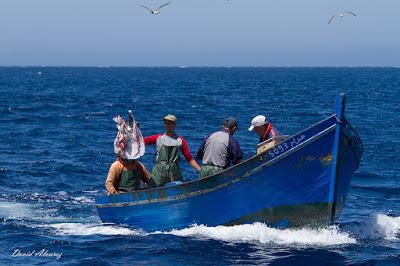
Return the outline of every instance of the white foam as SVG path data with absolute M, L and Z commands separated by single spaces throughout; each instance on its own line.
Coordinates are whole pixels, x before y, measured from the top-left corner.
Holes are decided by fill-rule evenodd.
M 107 113 L 103 111 L 98 111 L 100 112 L 90 112 L 91 115 L 103 115 Z
M 400 230 L 400 217 L 392 217 L 382 214 L 377 214 L 376 217 L 376 224 L 379 231 L 385 239 L 392 240 L 397 239 L 399 238 Z
M 55 195 L 64 196 L 62 197 L 68 196 L 68 193 L 65 191 L 59 191 L 54 193 Z
M 38 208 L 32 204 L 11 202 L 0 202 L 0 218 L 7 220 L 18 219 L 21 224 L 28 222 L 26 221 L 22 222 L 22 220 L 27 220 L 39 222 L 43 223 L 54 222 L 66 222 L 71 221 L 71 218 L 57 215 L 57 209 L 51 208 Z M 89 220 L 85 217 L 85 221 Z M 29 225 L 33 227 L 35 225 Z
M 101 191 L 97 190 L 85 190 L 82 192 L 86 193 L 93 194 L 97 194 Z
M 34 216 L 34 212 L 32 207 L 33 206 L 29 204 L 10 202 L 0 202 L 0 218 L 10 219 L 23 218 L 33 217 Z
M 363 239 L 376 239 L 383 238 L 389 240 L 398 240 L 400 232 L 400 217 L 393 217 L 383 214 L 375 214 L 370 215 L 367 219 L 358 224 L 352 228 L 350 230 L 359 237 Z
M 85 204 L 91 204 L 95 203 L 94 199 L 85 197 L 86 196 L 80 196 L 78 197 L 72 197 L 72 198 L 74 201 L 74 203 Z
M 47 226 L 55 229 L 55 233 L 61 235 L 77 235 L 81 236 L 96 235 L 138 235 L 142 234 L 141 231 L 114 225 L 98 224 L 73 223 L 58 223 L 56 224 L 48 224 Z
M 45 207 L 41 205 L 36 205 L 25 203 L 12 202 L 0 201 L 0 218 L 3 218 L 5 220 L 10 220 L 17 219 L 22 225 L 22 219 L 26 223 L 30 224 L 32 221 L 39 222 L 43 224 L 52 223 L 82 222 L 91 223 L 97 223 L 101 220 L 96 216 L 82 217 L 81 216 L 75 217 L 69 217 L 63 216 L 58 214 L 59 210 L 58 208 L 50 207 Z M 80 200 L 82 202 L 89 201 L 90 199 L 83 198 L 77 197 L 77 201 Z M 44 227 L 41 225 L 37 225 L 36 223 L 29 226 L 36 227 Z M 40 194 L 36 195 L 40 200 Z M 56 202 L 59 200 L 52 200 L 52 202 Z
M 306 228 L 298 229 L 278 229 L 269 227 L 262 223 L 255 223 L 253 224 L 248 224 L 232 226 L 223 226 L 209 227 L 202 225 L 195 225 L 191 227 L 180 230 L 174 230 L 164 233 L 180 236 L 190 236 L 204 238 L 208 238 L 230 242 L 259 242 L 263 244 L 269 243 L 272 244 L 284 245 L 327 246 L 349 244 L 355 244 L 357 240 L 353 238 L 346 232 L 340 232 L 338 228 L 334 226 L 318 229 L 310 229 Z

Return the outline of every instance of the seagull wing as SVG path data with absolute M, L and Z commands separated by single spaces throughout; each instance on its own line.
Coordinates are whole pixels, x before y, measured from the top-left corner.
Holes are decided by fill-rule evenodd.
M 334 15 L 329 19 L 328 24 L 330 24 L 337 15 Z
M 163 4 L 161 6 L 160 5 L 158 9 L 162 9 L 161 8 L 168 5 L 172 3 L 173 2 L 170 2 Z
M 151 12 L 155 12 L 153 10 L 145 6 L 141 5 L 138 6 L 140 6 L 150 11 Z
M 348 11 L 344 13 L 354 16 L 358 16 L 356 14 L 350 11 Z

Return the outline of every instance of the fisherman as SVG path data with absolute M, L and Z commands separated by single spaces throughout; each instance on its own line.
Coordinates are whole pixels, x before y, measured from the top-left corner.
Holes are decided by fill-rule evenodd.
M 108 174 L 105 184 L 108 194 L 112 194 L 122 192 L 131 192 L 140 189 L 140 179 L 150 187 L 155 187 L 155 184 L 145 166 L 135 159 L 131 160 L 125 159 L 117 155 L 117 158 L 110 168 Z
M 237 124 L 237 120 L 233 117 L 228 117 L 224 120 L 222 129 L 209 135 L 203 142 L 197 153 L 196 159 L 202 160 L 203 165 L 200 172 L 199 176 L 200 178 L 217 173 L 221 171 L 230 166 L 231 162 L 233 165 L 237 164 L 243 160 L 243 154 L 239 144 L 233 136 L 238 128 Z
M 117 156 L 117 158 L 110 168 L 108 174 L 105 184 L 108 194 L 112 194 L 120 192 L 131 192 L 139 189 L 141 184 L 141 180 L 151 187 L 155 186 L 155 184 L 146 168 L 137 159 L 144 155 L 145 149 L 144 141 L 140 130 L 137 123 L 134 118 L 132 111 L 128 110 L 129 117 L 129 121 L 128 123 L 119 115 L 112 119 L 117 123 L 118 133 L 114 140 L 114 151 Z
M 201 169 L 197 162 L 193 158 L 187 144 L 186 140 L 175 133 L 176 124 L 177 118 L 173 115 L 169 114 L 163 118 L 165 130 L 167 131 L 163 134 L 159 134 L 147 137 L 144 138 L 145 145 L 156 145 L 157 153 L 156 163 L 152 171 L 152 177 L 159 188 L 170 182 L 183 181 L 181 170 L 179 165 L 180 155 L 182 154 L 191 166 L 198 171 Z
M 260 143 L 265 141 L 271 138 L 281 135 L 281 133 L 269 122 L 268 121 L 266 117 L 262 115 L 258 115 L 252 119 L 251 124 L 251 125 L 248 130 L 251 131 L 255 130 L 254 131 L 258 134 L 260 138 L 259 141 Z

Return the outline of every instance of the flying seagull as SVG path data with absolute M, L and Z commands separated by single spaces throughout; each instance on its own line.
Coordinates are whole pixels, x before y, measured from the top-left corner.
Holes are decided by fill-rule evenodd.
M 350 11 L 347 11 L 343 13 L 338 13 L 334 15 L 329 19 L 328 24 L 329 24 L 337 17 L 341 17 L 341 18 L 345 16 L 345 15 L 349 15 L 356 16 L 356 14 Z
M 150 14 L 158 14 L 160 13 L 160 9 L 163 7 L 168 5 L 172 3 L 173 2 L 170 2 L 163 4 L 158 7 L 159 8 L 152 9 L 147 7 L 143 5 L 139 5 L 142 7 L 150 11 Z

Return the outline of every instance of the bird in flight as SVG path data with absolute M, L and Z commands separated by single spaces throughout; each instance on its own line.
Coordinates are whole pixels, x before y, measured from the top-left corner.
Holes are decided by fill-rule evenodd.
M 347 12 L 339 13 L 338 13 L 334 15 L 329 19 L 328 24 L 330 24 L 336 17 L 340 17 L 342 18 L 346 15 L 356 16 L 356 14 L 350 11 L 345 11 Z
M 147 7 L 143 5 L 139 5 L 142 7 L 150 11 L 150 14 L 158 14 L 160 13 L 160 9 L 163 7 L 168 5 L 172 3 L 173 2 L 170 2 L 163 4 L 158 7 L 159 8 L 152 9 Z

